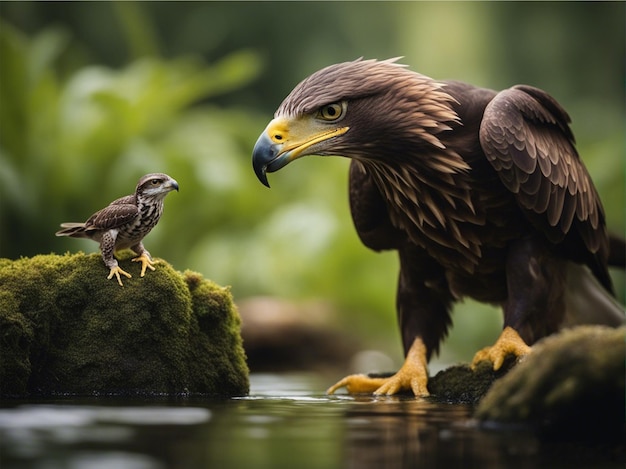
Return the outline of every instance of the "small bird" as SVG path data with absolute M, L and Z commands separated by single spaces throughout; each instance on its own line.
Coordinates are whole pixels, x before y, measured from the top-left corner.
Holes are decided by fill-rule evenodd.
M 129 248 L 139 255 L 131 261 L 142 262 L 141 277 L 143 277 L 147 268 L 155 270 L 154 266 L 155 262 L 142 243 L 143 238 L 156 226 L 163 212 L 163 201 L 166 195 L 173 190 L 179 191 L 179 185 L 174 179 L 164 173 L 151 173 L 140 178 L 134 194 L 116 199 L 106 207 L 95 213 L 85 223 L 64 223 L 60 225 L 63 229 L 57 232 L 55 236 L 67 236 L 77 238 L 87 238 L 99 242 L 102 255 L 105 264 L 110 270 L 107 280 L 115 276 L 120 286 L 124 286 L 119 274 L 131 279 L 131 274 L 121 269 L 114 255 L 114 251 Z

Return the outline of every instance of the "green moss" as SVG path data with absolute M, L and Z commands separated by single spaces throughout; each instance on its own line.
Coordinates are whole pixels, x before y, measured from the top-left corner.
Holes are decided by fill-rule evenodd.
M 233 350 L 243 350 L 241 337 L 239 333 L 241 325 L 240 315 L 232 313 L 236 310 L 229 288 L 221 287 L 214 283 L 201 278 L 197 273 L 186 271 L 185 275 L 196 319 L 191 327 L 191 335 L 199 345 L 190 350 L 191 354 L 190 359 L 206 372 L 197 378 L 207 382 L 207 384 L 221 376 L 222 389 L 229 395 L 237 394 L 237 390 L 243 387 L 248 388 L 248 377 L 239 372 L 243 368 L 247 370 L 244 353 L 232 354 Z M 222 329 L 214 328 L 215 323 L 223 324 Z M 224 329 L 230 332 L 224 334 Z
M 194 393 L 229 396 L 246 394 L 248 390 L 248 373 L 240 335 L 240 320 L 229 290 L 218 286 L 196 273 L 175 271 L 166 261 L 159 260 L 156 271 L 149 271 L 144 278 L 139 277 L 139 265 L 130 261 L 130 253 L 122 254 L 120 265 L 134 276 L 124 280 L 124 287 L 106 278 L 108 271 L 97 254 L 87 255 L 81 253 L 70 255 L 43 255 L 11 261 L 0 260 L 0 322 L 2 329 L 0 340 L 0 396 L 20 396 L 36 394 L 167 394 Z
M 495 381 L 505 375 L 517 362 L 517 358 L 511 355 L 505 359 L 503 366 L 498 371 L 494 371 L 491 363 L 486 361 L 478 363 L 477 367 L 473 370 L 466 364 L 453 366 L 441 371 L 429 380 L 428 388 L 433 400 L 444 402 L 470 404 L 477 404 L 481 398 L 485 396 L 492 385 Z
M 535 345 L 531 354 L 508 374 L 494 384 L 477 409 L 476 415 L 480 420 L 513 423 L 528 423 L 537 425 L 551 434 L 563 436 L 600 437 L 605 438 L 608 434 L 621 436 L 624 429 L 624 403 L 626 374 L 624 361 L 626 356 L 626 327 L 616 329 L 599 326 L 581 326 L 549 337 Z

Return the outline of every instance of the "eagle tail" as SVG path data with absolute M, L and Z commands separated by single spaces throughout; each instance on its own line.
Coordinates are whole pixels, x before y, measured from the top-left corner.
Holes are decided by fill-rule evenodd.
M 572 262 L 568 264 L 567 279 L 567 289 L 565 298 L 566 304 L 566 315 L 563 326 L 568 327 L 583 324 L 597 324 L 617 327 L 626 324 L 626 320 L 624 308 L 606 289 L 601 286 L 598 280 L 589 269 L 582 265 Z

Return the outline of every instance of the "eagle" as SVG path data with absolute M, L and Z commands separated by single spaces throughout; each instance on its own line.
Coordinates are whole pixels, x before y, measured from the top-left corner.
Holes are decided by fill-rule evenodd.
M 350 375 L 328 389 L 329 394 L 344 386 L 351 393 L 393 394 L 412 391 L 416 396 L 428 396 L 428 360 L 436 353 L 450 326 L 452 304 L 466 297 L 503 307 L 503 330 L 494 345 L 476 352 L 471 366 L 487 359 L 498 370 L 509 354 L 522 357 L 531 351 L 531 344 L 583 316 L 575 311 L 577 305 L 589 304 L 593 314 L 581 321 L 617 325 L 624 322 L 624 310 L 612 297 L 613 289 L 608 270 L 610 246 L 602 204 L 588 172 L 578 155 L 567 112 L 546 91 L 520 84 L 499 92 L 456 81 L 439 81 L 410 70 L 395 59 L 379 61 L 359 59 L 322 68 L 298 84 L 285 99 L 253 147 L 252 166 L 260 182 L 269 187 L 267 175 L 306 155 L 350 157 L 349 200 L 354 225 L 363 244 L 374 251 L 397 250 L 400 263 L 396 307 L 406 361 L 391 378 Z
M 153 258 L 144 246 L 142 240 L 157 224 L 163 212 L 163 202 L 166 195 L 173 190 L 179 191 L 179 185 L 172 177 L 162 173 L 150 173 L 140 178 L 136 186 L 135 193 L 116 199 L 106 207 L 96 212 L 83 223 L 70 222 L 61 224 L 62 230 L 56 232 L 56 236 L 67 236 L 77 238 L 87 238 L 99 242 L 104 263 L 110 270 L 107 280 L 115 276 L 119 285 L 123 286 L 120 275 L 130 278 L 131 274 L 120 268 L 114 256 L 114 251 L 129 248 L 138 255 L 133 261 L 142 263 L 141 274 L 143 278 L 147 268 L 155 270 Z

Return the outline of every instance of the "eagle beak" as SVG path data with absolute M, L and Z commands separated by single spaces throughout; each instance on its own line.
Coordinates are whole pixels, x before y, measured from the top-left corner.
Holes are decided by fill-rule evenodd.
M 320 145 L 332 138 L 343 134 L 348 131 L 349 127 L 324 127 L 315 125 L 307 115 L 303 117 L 294 119 L 276 118 L 270 122 L 258 139 L 253 149 L 252 162 L 255 173 L 260 182 L 269 187 L 266 173 L 277 171 L 296 159 L 306 155 L 316 154 L 316 150 L 320 150 Z
M 276 171 L 290 162 L 283 157 L 281 160 L 278 156 L 280 153 L 281 145 L 273 142 L 269 137 L 266 130 L 264 131 L 257 140 L 253 150 L 252 160 L 254 172 L 261 183 L 270 188 L 266 173 Z

